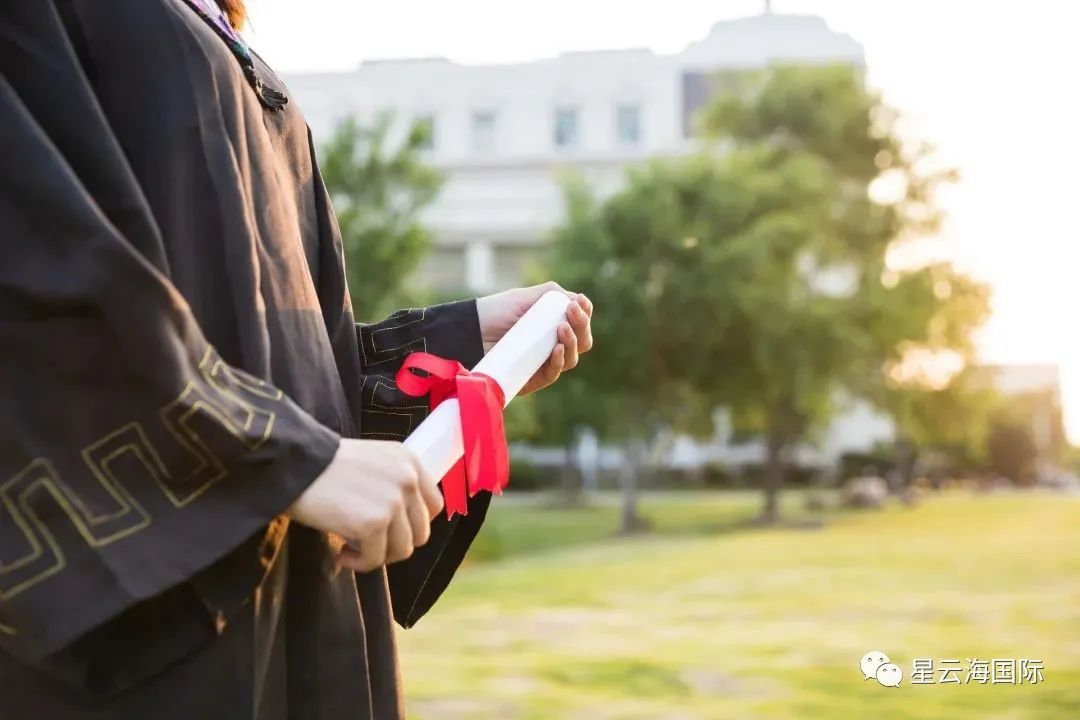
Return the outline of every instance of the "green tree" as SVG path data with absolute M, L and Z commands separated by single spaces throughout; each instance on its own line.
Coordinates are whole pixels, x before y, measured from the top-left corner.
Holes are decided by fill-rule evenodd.
M 376 319 L 399 307 L 416 304 L 418 294 L 404 283 L 430 248 L 430 235 L 421 222 L 420 214 L 436 197 L 443 181 L 439 172 L 424 163 L 422 153 L 431 136 L 431 128 L 423 123 L 414 123 L 400 143 L 391 142 L 392 117 L 384 114 L 372 126 L 362 126 L 352 118 L 345 119 L 322 149 L 321 169 L 338 217 L 346 261 L 346 272 L 356 316 L 362 319 Z
M 570 178 L 566 187 L 567 221 L 554 232 L 548 273 L 565 286 L 584 291 L 598 309 L 592 324 L 597 343 L 587 361 L 549 390 L 537 395 L 535 404 L 543 434 L 537 439 L 569 446 L 581 425 L 592 425 L 604 440 L 622 442 L 628 457 L 619 480 L 623 490 L 622 530 L 628 532 L 644 527 L 637 508 L 637 485 L 664 424 L 680 419 L 678 398 L 686 393 L 678 386 L 685 382 L 681 375 L 664 370 L 668 360 L 657 346 L 663 315 L 655 306 L 657 283 L 650 284 L 648 260 L 638 254 L 648 249 L 634 246 L 640 235 L 623 236 L 611 225 L 621 214 L 609 205 L 601 207 L 580 179 Z
M 967 352 L 971 330 L 985 315 L 986 290 L 943 263 L 897 272 L 886 263 L 887 253 L 901 243 L 936 231 L 940 218 L 933 191 L 953 174 L 931 169 L 929 147 L 900 141 L 894 117 L 851 67 L 780 67 L 744 77 L 736 92 L 717 100 L 704 114 L 702 126 L 716 143 L 689 157 L 654 161 L 630 173 L 624 189 L 598 208 L 577 188 L 568 193 L 568 222 L 555 235 L 551 273 L 570 287 L 583 287 L 601 309 L 594 324 L 597 347 L 578 380 L 589 384 L 593 422 L 605 435 L 626 440 L 632 466 L 642 466 L 656 427 L 705 435 L 712 407 L 729 406 L 740 428 L 760 431 L 767 451 L 763 519 L 774 521 L 791 449 L 830 419 L 842 394 L 879 398 L 884 394 L 887 368 L 918 348 L 928 353 Z M 881 184 L 894 188 L 883 198 Z
M 986 446 L 993 416 L 1002 400 L 998 392 L 988 385 L 974 368 L 966 368 L 941 385 L 926 382 L 893 380 L 886 385 L 884 403 L 896 423 L 905 485 L 910 482 L 914 462 L 919 455 L 928 452 L 943 454 L 955 468 L 970 471 L 986 466 Z
M 987 440 L 987 451 L 989 466 L 996 473 L 1011 480 L 1015 483 L 1030 483 L 1036 468 L 1035 465 L 1038 455 L 1030 427 L 1014 420 L 999 419 L 992 424 Z

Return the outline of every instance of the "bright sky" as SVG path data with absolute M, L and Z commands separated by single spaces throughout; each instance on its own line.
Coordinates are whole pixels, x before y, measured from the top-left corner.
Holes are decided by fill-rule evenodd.
M 963 180 L 941 197 L 950 217 L 941 239 L 941 252 L 994 286 L 993 318 L 979 337 L 982 359 L 993 362 L 1056 362 L 1062 367 L 1066 416 L 1071 440 L 1080 443 L 1080 324 L 1071 321 L 1080 297 L 1080 1 L 1059 0 L 773 0 L 775 12 L 822 15 L 834 30 L 851 34 L 865 47 L 870 80 L 908 120 L 908 131 L 936 144 L 944 161 L 960 169 Z M 284 71 L 346 69 L 370 58 L 441 56 L 468 63 L 532 60 L 570 50 L 649 46 L 658 52 L 675 52 L 705 35 L 715 21 L 761 12 L 762 0 L 417 0 L 250 0 L 253 45 L 273 64 Z

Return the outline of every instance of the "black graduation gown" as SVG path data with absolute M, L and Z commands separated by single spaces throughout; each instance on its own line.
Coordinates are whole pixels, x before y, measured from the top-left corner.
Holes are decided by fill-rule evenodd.
M 430 608 L 449 581 L 484 517 L 487 495 L 473 499 L 468 517 L 434 521 L 432 540 L 409 561 L 366 575 L 332 572 L 332 538 L 288 522 L 279 515 L 329 463 L 341 437 L 403 438 L 424 415 L 424 401 L 401 396 L 392 377 L 408 351 L 425 350 L 474 364 L 483 353 L 474 301 L 403 311 L 380 323 L 356 326 L 351 315 L 338 230 L 295 97 L 280 113 L 263 108 L 223 38 L 179 0 L 5 0 L 0 6 L 0 719 L 203 718 L 385 719 L 403 717 L 391 621 L 409 626 Z M 271 87 L 288 92 L 260 60 L 257 73 Z

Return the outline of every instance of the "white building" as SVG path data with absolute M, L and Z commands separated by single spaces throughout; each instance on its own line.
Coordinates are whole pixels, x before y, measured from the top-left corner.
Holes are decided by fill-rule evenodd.
M 672 55 L 658 55 L 646 49 L 564 53 L 558 57 L 520 64 L 468 66 L 441 59 L 366 62 L 353 72 L 294 75 L 286 79 L 318 138 L 325 138 L 342 118 L 351 115 L 367 123 L 385 111 L 393 112 L 400 130 L 416 118 L 430 123 L 434 134 L 429 160 L 446 174 L 446 185 L 425 218 L 437 242 L 421 273 L 421 281 L 440 290 L 483 292 L 513 286 L 563 213 L 560 173 L 571 170 L 586 178 L 602 196 L 618 189 L 626 166 L 650 156 L 680 154 L 690 147 L 694 114 L 713 93 L 717 75 L 784 62 L 823 64 L 837 62 L 863 65 L 863 48 L 850 37 L 832 31 L 820 17 L 768 14 L 717 23 L 705 38 Z
M 715 92 L 725 73 L 759 69 L 778 63 L 865 65 L 862 47 L 849 36 L 833 32 L 820 17 L 766 14 L 717 23 L 705 37 L 673 55 L 659 55 L 647 49 L 572 52 L 530 63 L 476 66 L 461 65 L 442 58 L 367 62 L 352 72 L 296 75 L 285 78 L 319 139 L 327 137 L 347 115 L 369 124 L 385 111 L 393 114 L 398 133 L 417 120 L 429 123 L 434 133 L 428 160 L 445 173 L 446 185 L 425 218 L 437 242 L 420 273 L 420 282 L 443 291 L 487 292 L 520 284 L 525 269 L 563 216 L 562 173 L 573 172 L 587 180 L 601 197 L 619 189 L 627 166 L 648 157 L 677 155 L 692 149 L 695 114 Z M 801 449 L 800 460 L 813 464 L 831 463 L 844 452 L 865 451 L 893 436 L 890 422 L 858 402 L 826 434 L 817 447 Z M 680 438 L 669 461 L 675 466 L 760 461 L 761 443 L 733 446 L 720 427 L 715 441 L 704 445 Z M 562 462 L 562 449 L 551 453 L 554 462 Z
M 1065 440 L 1057 435 L 1062 429 L 1062 403 L 1060 371 L 1056 364 L 1014 364 L 1010 365 L 988 365 L 981 368 L 984 382 L 1006 396 L 1023 396 L 1029 398 L 1031 404 L 1030 431 L 1041 462 L 1053 464 L 1060 459 L 1060 443 Z

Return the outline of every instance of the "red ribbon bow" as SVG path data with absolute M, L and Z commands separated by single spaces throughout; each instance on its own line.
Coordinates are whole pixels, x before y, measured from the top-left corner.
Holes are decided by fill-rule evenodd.
M 421 352 L 408 355 L 396 376 L 396 384 L 403 393 L 417 398 L 429 393 L 431 411 L 448 398 L 456 398 L 459 404 L 464 450 L 464 455 L 441 481 L 447 515 L 451 519 L 455 513 L 467 516 L 467 499 L 483 489 L 498 494 L 507 486 L 509 478 L 509 459 L 503 419 L 504 392 L 494 379 L 482 373 L 471 372 L 458 362 Z M 425 371 L 427 376 L 416 375 L 413 369 Z

